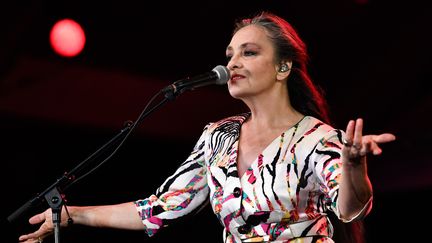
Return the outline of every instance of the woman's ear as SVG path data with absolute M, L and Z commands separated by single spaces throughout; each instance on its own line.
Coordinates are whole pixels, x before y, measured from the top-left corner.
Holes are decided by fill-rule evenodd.
M 292 61 L 282 61 L 277 67 L 277 80 L 282 80 L 286 79 L 289 75 L 291 70 L 292 65 Z

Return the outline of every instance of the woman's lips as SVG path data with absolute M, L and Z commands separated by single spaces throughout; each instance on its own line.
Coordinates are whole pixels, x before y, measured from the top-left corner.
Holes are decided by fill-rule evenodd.
M 237 81 L 237 80 L 245 78 L 245 76 L 238 74 L 234 74 L 233 76 L 232 74 L 231 81 Z

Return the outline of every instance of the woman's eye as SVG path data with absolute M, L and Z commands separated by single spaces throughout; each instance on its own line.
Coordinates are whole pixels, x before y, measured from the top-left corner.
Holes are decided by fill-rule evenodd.
M 257 54 L 255 51 L 244 51 L 244 56 L 253 56 Z
M 232 56 L 233 55 L 226 55 L 226 60 L 229 61 L 231 60 Z

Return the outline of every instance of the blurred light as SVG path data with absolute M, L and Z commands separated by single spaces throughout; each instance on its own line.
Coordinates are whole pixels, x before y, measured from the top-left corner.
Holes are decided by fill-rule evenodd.
M 50 35 L 50 43 L 54 51 L 58 54 L 65 57 L 73 57 L 79 54 L 83 50 L 85 43 L 85 34 L 82 28 L 78 23 L 73 20 L 69 19 L 64 19 L 59 21 L 55 24 L 51 30 Z

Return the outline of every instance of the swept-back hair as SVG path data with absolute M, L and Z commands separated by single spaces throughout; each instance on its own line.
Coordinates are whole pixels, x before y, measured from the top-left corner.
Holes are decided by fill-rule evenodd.
M 328 107 L 326 101 L 323 96 L 323 92 L 314 84 L 307 71 L 307 65 L 309 58 L 305 44 L 301 39 L 293 27 L 285 20 L 275 15 L 268 12 L 263 12 L 253 17 L 240 20 L 236 24 L 233 34 L 242 28 L 249 25 L 254 25 L 259 26 L 265 29 L 267 34 L 272 41 L 275 50 L 276 58 L 275 63 L 280 63 L 286 61 L 291 61 L 292 65 L 291 72 L 288 78 L 288 89 L 291 105 L 297 110 L 305 115 L 311 115 L 325 122 L 329 123 Z

